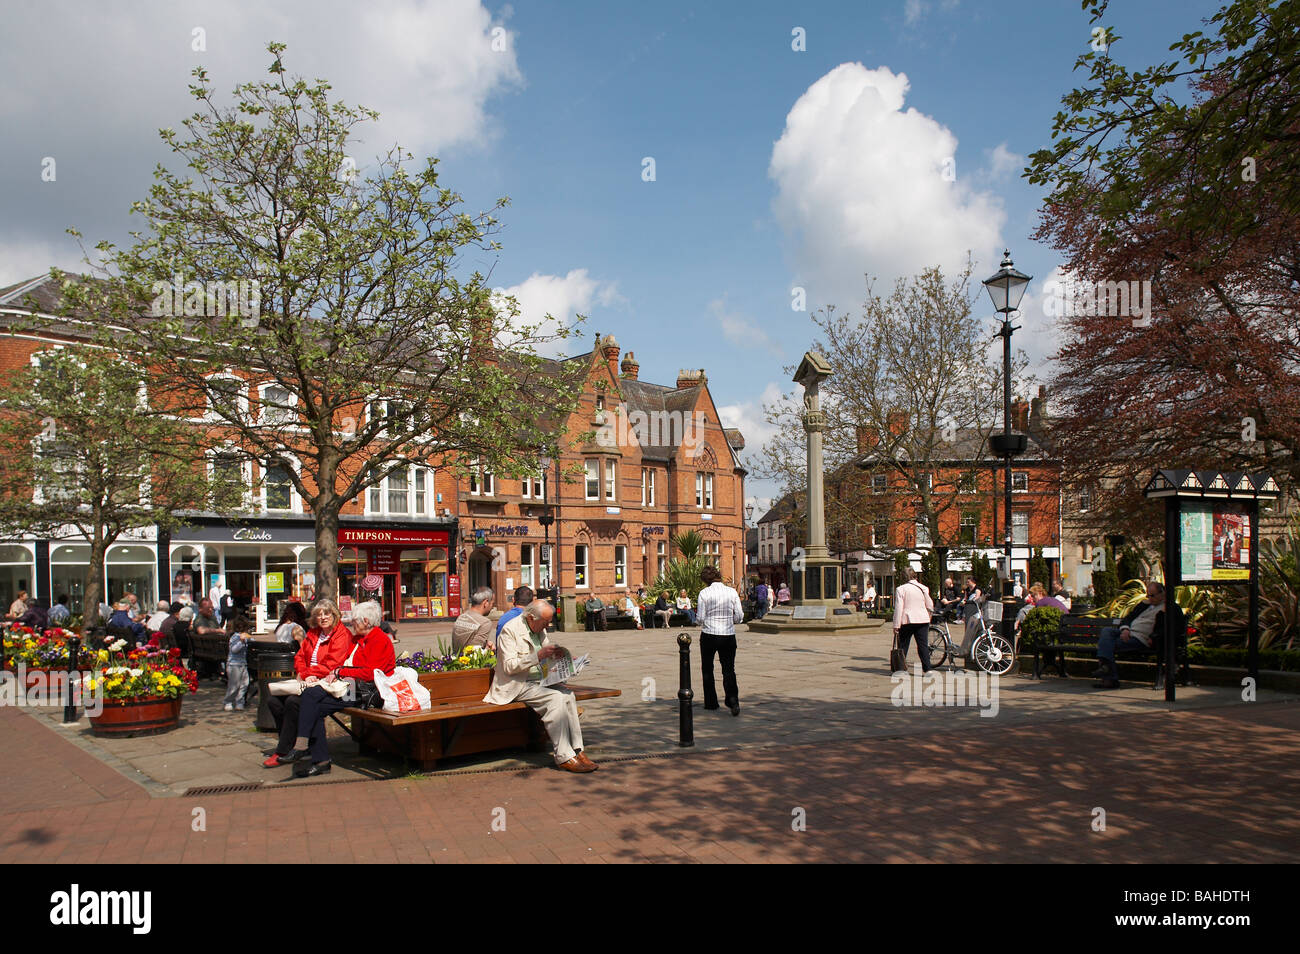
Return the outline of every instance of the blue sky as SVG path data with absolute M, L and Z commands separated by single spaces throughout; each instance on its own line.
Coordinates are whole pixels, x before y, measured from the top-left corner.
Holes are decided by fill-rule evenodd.
M 0 155 L 0 281 L 7 283 L 77 259 L 62 230 L 76 224 L 91 239 L 125 239 L 128 202 L 144 193 L 154 162 L 167 160 L 155 132 L 188 114 L 188 70 L 202 61 L 220 91 L 262 74 L 267 40 L 284 40 L 289 71 L 330 78 L 339 97 L 384 114 L 366 147 L 398 141 L 418 155 L 438 154 L 445 184 L 461 192 L 473 211 L 509 195 L 499 257 L 472 262 L 517 295 L 527 314 L 585 312 L 590 318 L 572 351 L 585 350 L 595 332 L 612 333 L 637 355 L 644 379 L 671 383 L 680 367 L 706 367 L 715 400 L 754 446 L 768 434 L 760 405 L 790 386 L 782 366 L 795 363 L 812 338 L 809 314 L 791 311 L 792 287 L 805 287 L 810 310 L 829 303 L 853 310 L 861 303 L 864 271 L 891 280 L 931 264 L 954 264 L 972 250 L 978 280 L 997 269 L 996 253 L 1008 244 L 1019 267 L 1034 276 L 1020 340 L 1042 374 L 1053 337 L 1041 307 L 1041 283 L 1060 262 L 1053 250 L 1030 242 L 1042 193 L 1019 177 L 1025 155 L 1046 144 L 1061 95 L 1083 80 L 1071 70 L 1092 37 L 1078 2 L 977 4 L 968 0 L 902 0 L 880 3 L 489 3 L 442 2 L 304 3 L 55 4 L 14 12 L 0 51 L 7 72 L 0 112 L 13 144 Z M 1217 8 L 1209 2 L 1115 1 L 1105 20 L 1125 37 L 1111 52 L 1127 64 L 1149 64 Z M 42 183 L 37 173 L 45 155 L 59 159 L 58 182 Z M 792 50 L 794 29 L 803 28 L 805 50 Z M 645 158 L 654 159 L 654 182 L 642 178 Z M 755 482 L 750 493 L 764 498 L 773 488 Z

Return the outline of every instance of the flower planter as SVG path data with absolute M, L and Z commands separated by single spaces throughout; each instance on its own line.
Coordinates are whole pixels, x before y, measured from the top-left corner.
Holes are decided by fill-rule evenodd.
M 494 669 L 487 668 L 437 673 L 419 673 L 419 682 L 430 692 L 432 705 L 437 705 L 446 700 L 476 695 L 480 698 L 488 692 Z
M 126 737 L 155 734 L 167 731 L 177 726 L 183 698 L 179 696 L 172 699 L 155 698 L 121 701 L 105 700 L 101 715 L 89 717 L 94 733 L 99 736 Z

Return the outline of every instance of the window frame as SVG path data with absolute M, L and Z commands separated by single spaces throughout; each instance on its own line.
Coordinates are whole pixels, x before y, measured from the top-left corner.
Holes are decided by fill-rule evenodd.
M 1012 493 L 1025 493 L 1029 492 L 1029 474 L 1025 471 L 1012 471 Z M 1023 486 L 1017 487 L 1018 482 L 1023 484 Z
M 614 547 L 614 562 L 615 588 L 626 589 L 628 585 L 627 578 L 627 546 L 623 544 L 616 544 Z
M 587 458 L 584 462 L 584 499 L 588 501 L 597 501 L 601 499 L 601 463 L 599 458 Z M 594 483 L 594 494 L 593 491 L 593 481 Z
M 268 476 L 271 469 L 284 467 L 284 464 L 269 464 L 265 461 L 259 461 L 259 467 L 261 471 L 259 482 L 259 491 L 261 510 L 265 513 L 303 513 L 302 504 L 298 491 L 291 477 L 286 480 L 289 492 L 289 506 L 285 508 L 271 508 L 268 504 L 269 493 Z M 300 464 L 296 458 L 286 455 L 289 468 L 294 474 L 300 474 Z
M 405 469 L 407 484 L 407 511 L 396 511 L 391 508 L 389 495 L 393 492 L 389 482 L 393 474 L 387 475 L 378 482 L 367 488 L 363 496 L 363 513 L 367 516 L 393 516 L 415 518 L 427 518 L 436 516 L 436 499 L 434 495 L 434 477 L 435 469 L 427 465 L 412 462 L 407 464 Z M 422 493 L 425 495 L 425 510 L 422 512 L 416 509 L 417 496 Z M 424 476 L 425 486 L 422 491 L 417 489 L 417 478 L 422 472 Z M 379 507 L 373 506 L 377 496 Z
M 1030 512 L 1026 510 L 1013 510 L 1011 524 L 1012 546 L 1029 546 L 1030 530 Z M 1017 528 L 1023 528 L 1023 539 L 1017 539 Z
M 236 382 L 240 386 L 240 391 L 236 398 L 236 409 L 240 420 L 247 420 L 249 411 L 249 382 L 239 376 L 232 371 L 226 370 L 205 376 L 205 382 L 217 380 L 228 380 Z M 222 417 L 214 408 L 211 401 L 211 395 L 206 388 L 204 392 L 205 408 L 201 420 L 212 423 L 226 423 L 226 419 Z
M 575 589 L 590 589 L 589 561 L 590 557 L 590 547 L 586 544 L 574 544 L 574 567 Z
M 617 501 L 617 472 L 616 461 L 610 457 L 605 460 L 604 473 L 604 499 L 607 501 Z

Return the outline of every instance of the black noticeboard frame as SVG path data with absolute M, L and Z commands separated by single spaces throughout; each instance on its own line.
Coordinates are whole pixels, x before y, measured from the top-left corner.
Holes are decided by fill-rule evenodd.
M 1143 490 L 1146 497 L 1163 499 L 1165 504 L 1165 542 L 1164 555 L 1166 599 L 1175 599 L 1176 589 L 1182 582 L 1182 515 L 1187 504 L 1202 510 L 1206 503 L 1220 502 L 1238 504 L 1250 520 L 1251 540 L 1248 579 L 1199 580 L 1191 581 L 1198 586 L 1247 585 L 1249 596 L 1247 672 L 1252 679 L 1258 680 L 1259 608 L 1258 557 L 1261 538 L 1259 520 L 1259 500 L 1278 499 L 1281 490 L 1270 475 L 1232 472 L 1181 470 L 1158 470 Z M 1165 700 L 1175 702 L 1176 643 L 1171 613 L 1164 615 L 1164 642 Z

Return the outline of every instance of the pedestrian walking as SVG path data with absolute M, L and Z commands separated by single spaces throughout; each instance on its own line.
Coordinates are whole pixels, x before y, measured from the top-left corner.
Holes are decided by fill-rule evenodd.
M 701 579 L 705 586 L 699 593 L 697 604 L 697 614 L 701 630 L 701 654 L 704 707 L 707 711 L 719 709 L 714 677 L 714 655 L 720 656 L 723 680 L 724 701 L 733 716 L 739 716 L 738 686 L 735 671 L 735 659 L 737 648 L 735 625 L 745 617 L 737 591 L 722 583 L 719 569 L 706 565 L 701 572 Z

